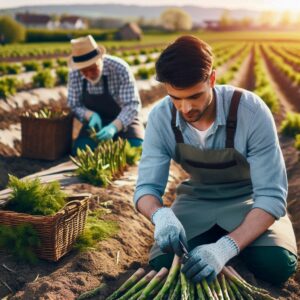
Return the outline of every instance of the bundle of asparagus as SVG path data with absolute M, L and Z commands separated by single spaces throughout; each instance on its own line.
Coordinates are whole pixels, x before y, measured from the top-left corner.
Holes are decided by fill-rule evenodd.
M 209 283 L 204 279 L 196 284 L 188 280 L 181 271 L 181 259 L 177 256 L 175 256 L 169 273 L 166 268 L 162 268 L 158 273 L 151 271 L 145 275 L 145 270 L 139 269 L 117 290 L 105 300 L 142 300 L 146 299 L 161 300 L 207 300 L 250 300 L 254 299 L 271 300 L 276 299 L 269 295 L 267 291 L 253 286 L 247 282 L 231 267 L 224 267 L 222 271 L 213 282 Z

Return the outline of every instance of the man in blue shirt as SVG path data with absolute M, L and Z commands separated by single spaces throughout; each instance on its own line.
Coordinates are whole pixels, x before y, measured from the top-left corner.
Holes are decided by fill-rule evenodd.
M 286 213 L 287 179 L 285 166 L 273 118 L 270 111 L 263 101 L 253 93 L 226 85 L 216 85 L 216 72 L 213 68 L 213 56 L 210 48 L 207 44 L 193 36 L 184 36 L 179 38 L 162 52 L 156 64 L 157 79 L 165 85 L 168 95 L 154 107 L 149 117 L 143 147 L 143 152 L 139 167 L 139 174 L 134 199 L 137 210 L 152 221 L 155 226 L 154 235 L 156 242 L 151 251 L 150 263 L 156 270 L 164 266 L 169 267 L 175 253 L 179 256 L 183 255 L 182 242 L 190 252 L 184 262 L 183 272 L 193 281 L 198 282 L 204 278 L 212 281 L 230 259 L 240 254 L 254 274 L 261 278 L 277 284 L 285 281 L 295 272 L 297 265 L 297 253 L 295 237 L 291 223 Z M 168 178 L 171 158 L 179 164 L 191 177 L 177 186 L 177 196 L 171 208 L 163 206 L 162 198 Z
M 68 86 L 68 103 L 75 116 L 84 124 L 77 139 L 74 144 L 73 153 L 76 154 L 77 148 L 83 148 L 87 145 L 93 148 L 97 145 L 90 137 L 89 130 L 93 128 L 96 130 L 96 137 L 98 141 L 113 139 L 120 137 L 128 140 L 132 146 L 140 146 L 143 140 L 144 134 L 144 129 L 138 115 L 141 107 L 140 99 L 135 80 L 133 75 L 127 63 L 119 58 L 104 54 L 106 49 L 98 46 L 91 35 L 71 40 L 71 44 L 72 54 L 69 62 L 72 69 L 69 75 Z

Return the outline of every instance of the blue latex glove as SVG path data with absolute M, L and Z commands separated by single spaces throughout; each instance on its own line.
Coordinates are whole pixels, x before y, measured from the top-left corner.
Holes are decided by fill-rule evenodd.
M 199 246 L 193 249 L 188 255 L 188 259 L 185 261 L 183 261 L 184 265 L 181 271 L 187 275 L 185 276 L 194 282 L 200 282 L 204 278 L 206 278 L 208 282 L 211 282 L 220 272 L 228 261 L 239 253 L 239 248 L 235 241 L 229 236 L 224 236 L 215 243 L 207 244 Z
M 171 208 L 164 207 L 160 208 L 154 212 L 151 218 L 153 223 L 155 224 L 155 228 L 154 237 L 158 245 L 163 252 L 173 252 L 180 257 L 183 253 L 182 247 L 179 241 L 181 241 L 187 249 L 187 241 L 185 231 L 183 226 L 174 213 Z
M 89 120 L 88 125 L 91 128 L 95 128 L 95 129 L 97 132 L 101 130 L 102 126 L 102 122 L 101 118 L 98 113 L 94 112 L 91 116 Z
M 101 129 L 96 135 L 96 136 L 99 141 L 103 140 L 107 140 L 112 139 L 117 132 L 118 131 L 116 126 L 112 123 L 110 123 L 110 124 Z

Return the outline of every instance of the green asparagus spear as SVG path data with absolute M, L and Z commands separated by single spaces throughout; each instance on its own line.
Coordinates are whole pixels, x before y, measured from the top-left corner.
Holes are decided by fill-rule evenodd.
M 130 288 L 141 279 L 142 275 L 143 277 L 145 273 L 145 270 L 141 268 L 139 268 L 132 276 L 121 285 L 121 287 L 108 297 L 106 300 L 112 300 L 116 299 L 121 296 L 124 292 Z

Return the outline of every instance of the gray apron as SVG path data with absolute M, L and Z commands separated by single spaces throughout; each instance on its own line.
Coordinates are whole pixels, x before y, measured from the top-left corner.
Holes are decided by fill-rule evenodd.
M 241 224 L 252 208 L 253 202 L 253 192 L 250 173 L 250 168 L 249 164 L 244 156 L 234 149 L 234 139 L 237 123 L 237 112 L 242 92 L 236 89 L 231 100 L 230 108 L 226 125 L 226 149 L 199 149 L 191 145 L 185 144 L 180 130 L 176 125 L 176 110 L 174 106 L 172 108 L 172 119 L 171 124 L 176 140 L 176 144 L 175 159 L 190 176 L 190 179 L 183 182 L 177 187 L 177 197 L 171 207 L 175 214 L 181 222 L 185 229 L 188 241 L 199 235 L 207 231 L 216 224 L 228 232 L 231 232 Z M 295 236 L 289 216 L 285 215 L 274 223 L 269 229 L 251 244 L 248 246 L 277 246 L 282 247 L 297 255 L 297 249 Z M 150 260 L 163 254 L 156 243 L 155 243 L 150 252 Z
M 83 78 L 82 89 L 81 101 L 85 106 L 85 107 L 99 114 L 102 120 L 102 125 L 105 126 L 112 122 L 117 117 L 121 110 L 120 106 L 116 102 L 113 97 L 110 93 L 108 87 L 108 80 L 107 76 L 103 75 L 102 77 L 103 83 L 103 94 L 89 94 L 87 88 L 87 80 Z M 144 127 L 141 121 L 137 115 L 129 126 L 128 126 L 126 131 L 123 130 L 119 132 L 113 137 L 115 141 L 119 136 L 123 139 L 131 139 L 133 138 L 144 139 Z M 82 128 L 79 134 L 79 137 L 85 137 L 89 136 L 89 128 L 86 123 Z

